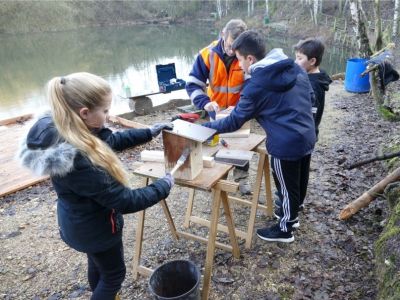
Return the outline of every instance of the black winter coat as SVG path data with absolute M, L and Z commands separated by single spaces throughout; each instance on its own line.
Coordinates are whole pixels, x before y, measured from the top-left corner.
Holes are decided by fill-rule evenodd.
M 170 188 L 167 182 L 163 180 L 159 180 L 146 187 L 133 190 L 119 183 L 105 170 L 93 165 L 88 158 L 71 145 L 60 139 L 50 116 L 45 116 L 37 121 L 30 130 L 26 139 L 22 144 L 19 155 L 23 164 L 39 175 L 50 175 L 53 185 L 58 196 L 57 211 L 61 237 L 69 246 L 79 251 L 87 253 L 93 253 L 105 251 L 120 241 L 122 237 L 123 219 L 122 214 L 133 213 L 147 208 L 157 203 L 168 196 Z M 104 127 L 97 135 L 114 150 L 121 150 L 150 141 L 152 137 L 149 129 L 132 129 L 114 133 Z

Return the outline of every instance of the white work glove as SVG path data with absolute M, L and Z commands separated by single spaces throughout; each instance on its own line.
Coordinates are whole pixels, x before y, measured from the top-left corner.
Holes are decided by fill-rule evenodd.
M 172 130 L 173 128 L 173 124 L 171 123 L 155 123 L 150 129 L 152 137 L 155 137 L 159 135 L 163 129 Z
M 218 112 L 220 109 L 218 104 L 214 101 L 208 103 L 204 106 L 204 110 L 206 110 L 208 112 Z
M 174 178 L 171 174 L 172 173 L 166 173 L 164 177 L 160 178 L 160 179 L 166 181 L 170 188 L 172 188 L 172 187 L 174 184 L 175 183 Z

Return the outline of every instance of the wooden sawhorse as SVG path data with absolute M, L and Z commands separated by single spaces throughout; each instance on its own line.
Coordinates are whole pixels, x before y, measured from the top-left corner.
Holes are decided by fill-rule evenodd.
M 188 181 L 177 180 L 176 184 L 179 185 L 204 190 L 211 190 L 212 194 L 212 204 L 208 239 L 197 235 L 177 230 L 167 204 L 165 200 L 160 201 L 165 215 L 167 219 L 170 231 L 175 239 L 184 238 L 199 241 L 207 244 L 207 248 L 203 281 L 202 296 L 203 300 L 208 299 L 214 257 L 215 247 L 231 252 L 235 258 L 240 258 L 240 253 L 235 232 L 235 228 L 227 193 L 233 193 L 238 191 L 238 184 L 223 180 L 232 167 L 228 165 L 217 164 L 213 167 L 202 171 L 194 180 Z M 150 276 L 153 270 L 141 265 L 140 261 L 142 249 L 145 217 L 145 210 L 137 213 L 138 219 L 138 223 L 136 231 L 135 251 L 133 259 L 133 276 L 136 280 L 139 274 Z M 164 174 L 164 165 L 157 163 L 147 163 L 134 170 L 136 175 L 144 176 L 144 185 L 148 185 L 150 178 L 161 178 Z M 227 230 L 230 238 L 230 246 L 216 241 L 217 231 L 221 202 L 224 210 Z
M 251 246 L 257 209 L 261 209 L 265 210 L 267 216 L 272 216 L 273 212 L 273 206 L 271 188 L 269 156 L 264 146 L 258 146 L 255 150 L 259 155 L 259 157 L 255 184 L 254 182 L 252 200 L 243 199 L 236 197 L 228 196 L 228 200 L 234 201 L 241 204 L 251 207 L 249 219 L 247 227 L 247 231 L 236 229 L 235 232 L 238 237 L 245 239 L 245 246 L 248 250 Z M 190 222 L 198 224 L 203 226 L 210 227 L 210 221 L 196 216 L 192 215 L 193 205 L 195 193 L 195 189 L 191 189 L 189 195 L 188 204 L 184 224 L 185 229 L 190 227 Z M 259 204 L 259 198 L 263 177 L 264 179 L 266 198 L 266 205 Z M 218 230 L 229 234 L 229 230 L 226 225 L 218 224 Z

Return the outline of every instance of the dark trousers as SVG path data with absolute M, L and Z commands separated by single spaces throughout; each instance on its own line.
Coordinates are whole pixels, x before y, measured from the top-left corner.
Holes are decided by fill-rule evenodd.
M 281 160 L 271 156 L 271 162 L 272 172 L 275 184 L 282 202 L 280 214 L 281 217 L 279 225 L 281 230 L 285 232 L 292 230 L 291 225 L 297 219 L 299 207 L 303 202 L 307 192 L 311 155 L 307 155 L 302 158 L 295 161 Z
M 116 295 L 120 289 L 125 277 L 126 271 L 123 252 L 123 246 L 122 241 L 106 251 L 98 253 L 87 253 L 88 261 L 88 278 L 90 287 L 93 292 L 91 300 L 114 300 Z

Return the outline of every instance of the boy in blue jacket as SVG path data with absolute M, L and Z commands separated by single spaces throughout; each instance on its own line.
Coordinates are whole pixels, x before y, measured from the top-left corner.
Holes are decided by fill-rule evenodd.
M 293 227 L 298 221 L 298 211 L 300 202 L 305 196 L 307 188 L 310 162 L 310 158 L 316 141 L 315 128 L 312 113 L 312 90 L 306 73 L 279 49 L 273 49 L 266 55 L 266 43 L 264 38 L 261 34 L 254 31 L 246 31 L 239 36 L 232 45 L 242 69 L 251 76 L 241 93 L 239 102 L 229 117 L 209 123 L 203 125 L 215 129 L 220 133 L 231 132 L 237 130 L 247 121 L 255 118 L 267 134 L 266 146 L 271 158 L 272 173 L 277 190 L 282 196 L 281 218 L 277 224 L 273 226 L 257 230 L 257 235 L 265 241 L 294 242 Z

